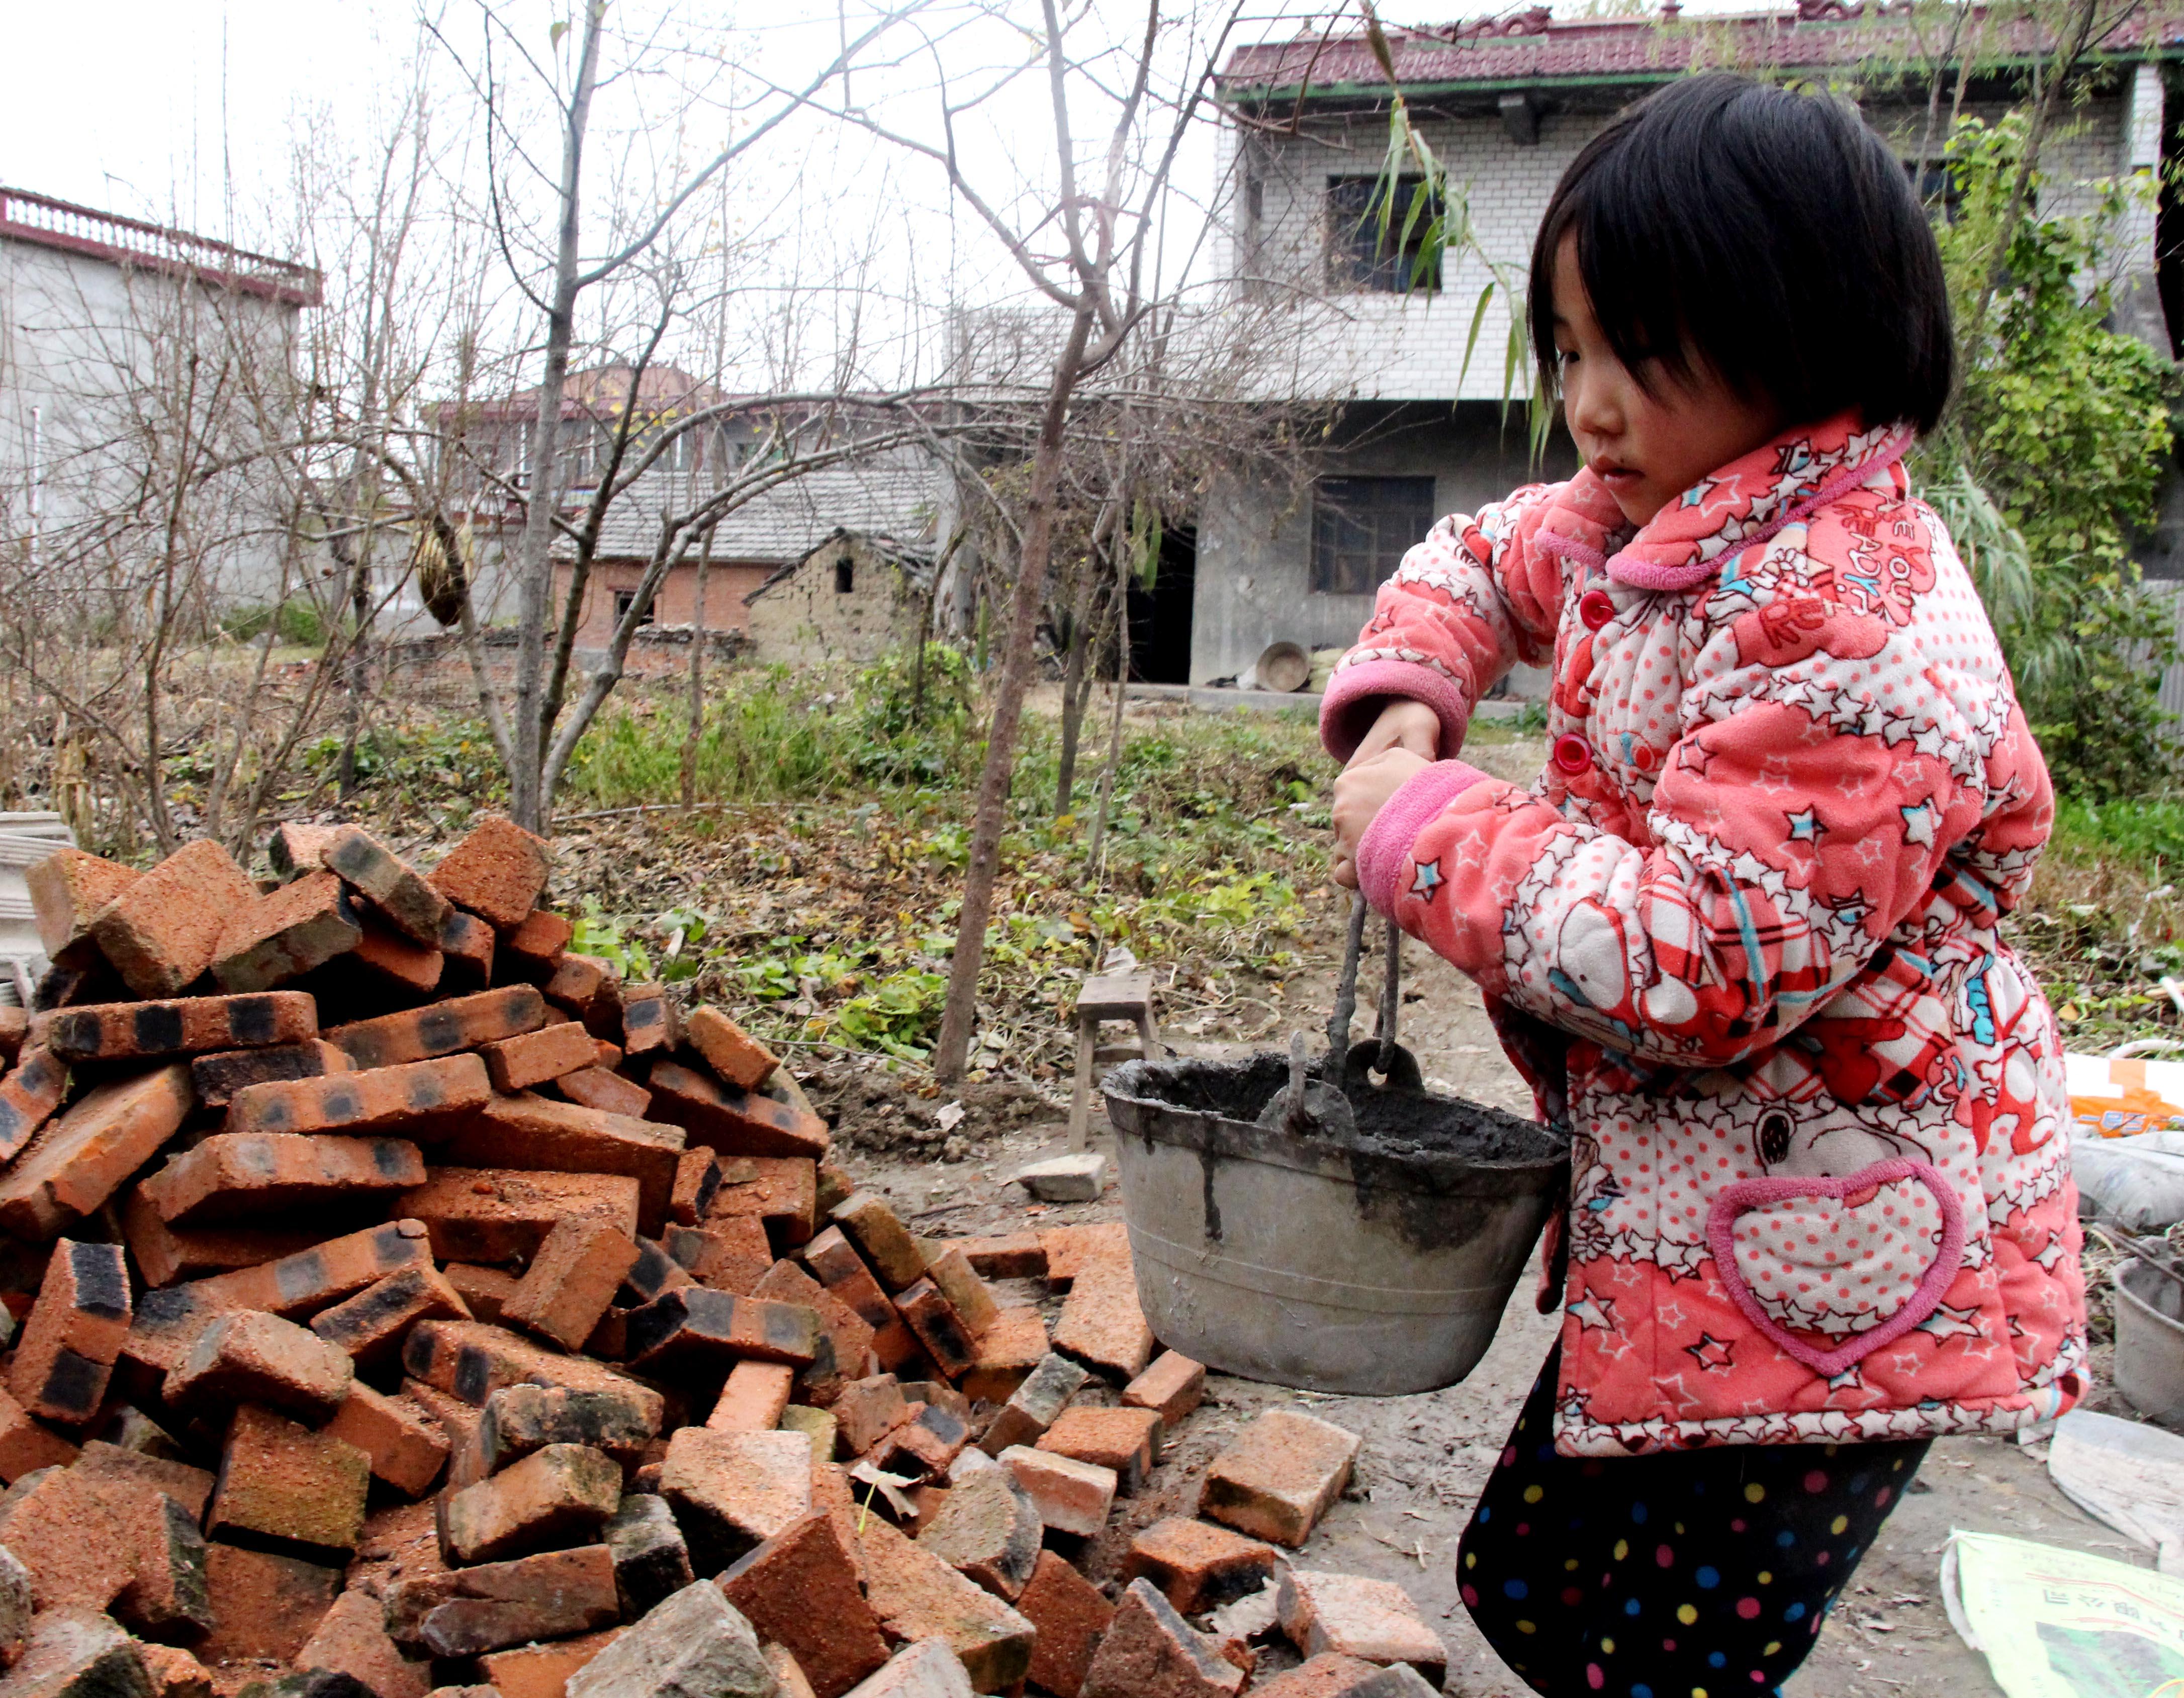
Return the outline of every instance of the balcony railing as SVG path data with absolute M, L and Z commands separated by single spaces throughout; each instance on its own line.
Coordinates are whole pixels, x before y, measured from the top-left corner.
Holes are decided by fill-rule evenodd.
M 73 204 L 24 191 L 0 187 L 0 237 L 13 237 L 62 251 L 82 253 L 120 264 L 190 276 L 212 286 L 232 289 L 298 307 L 320 305 L 323 298 L 321 274 L 309 267 L 249 252 L 215 240 Z

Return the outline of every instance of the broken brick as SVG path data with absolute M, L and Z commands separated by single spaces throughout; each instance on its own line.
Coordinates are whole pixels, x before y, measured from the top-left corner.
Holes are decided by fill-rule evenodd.
M 913 1400 L 909 1405 L 910 1418 L 892 1429 L 872 1453 L 874 1463 L 889 1472 L 912 1478 L 943 1476 L 969 1443 L 969 1428 L 966 1419 L 939 1406 Z
M 10 1484 L 40 1469 L 67 1466 L 76 1459 L 76 1447 L 36 1422 L 3 1387 L 0 1387 L 0 1480 Z
M 188 1071 L 184 1065 L 172 1064 L 135 1078 L 116 1081 L 93 1088 L 55 1121 L 0 1180 L 0 1233 L 41 1243 L 53 1238 L 75 1220 L 93 1213 L 179 1129 L 192 1102 Z
M 989 1279 L 1045 1278 L 1047 1272 L 1046 1253 L 1037 1233 L 1028 1232 L 1005 1236 L 959 1239 L 956 1244 L 978 1273 Z
M 339 827 L 319 849 L 321 864 L 370 899 L 375 909 L 398 931 L 415 943 L 435 948 L 448 912 L 448 900 L 398 857 L 359 826 L 348 825 Z
M 496 943 L 493 929 L 482 919 L 452 907 L 437 940 L 442 957 L 441 989 L 443 993 L 470 992 L 488 988 L 492 982 Z
M 813 1461 L 809 1443 L 801 1434 L 779 1432 L 721 1432 L 687 1426 L 673 1433 L 660 1467 L 660 1493 L 674 1506 L 699 1572 L 714 1573 L 780 1532 L 811 1509 Z
M 300 1651 L 343 1589 L 342 1571 L 294 1557 L 215 1542 L 207 1550 L 207 1579 L 214 1617 L 211 1631 L 196 1650 L 209 1663 L 258 1660 L 287 1663 Z
M 792 1403 L 784 1409 L 779 1422 L 782 1430 L 800 1433 L 811 1440 L 814 1459 L 820 1461 L 831 1461 L 836 1455 L 838 1439 L 838 1424 L 832 1411 Z
M 694 1283 L 688 1272 L 668 1254 L 662 1243 L 641 1236 L 634 1241 L 637 1254 L 616 1296 L 618 1306 L 636 1307 L 668 1291 Z
M 672 1049 L 680 1038 L 680 1020 L 664 984 L 649 983 L 623 987 L 621 992 L 621 1046 L 627 1056 Z
M 904 1646 L 880 1669 L 854 1689 L 854 1698 L 971 1698 L 973 1689 L 967 1669 L 950 1645 L 939 1640 L 928 1638 Z
M 787 1407 L 796 1376 L 796 1369 L 786 1364 L 746 1361 L 738 1363 L 731 1371 L 705 1425 L 713 1431 L 744 1432 L 772 1431 L 778 1428 L 782 1413 Z
M 654 1061 L 648 1077 L 656 1116 L 686 1128 L 691 1142 L 714 1149 L 726 1155 L 796 1157 L 816 1161 L 826 1155 L 832 1138 L 824 1120 L 789 1108 L 768 1097 L 749 1094 L 710 1078 L 668 1059 Z
M 784 1646 L 772 1642 L 761 1643 L 761 1654 L 777 1684 L 777 1698 L 817 1698 L 817 1695 L 793 1654 Z
M 21 1051 L 19 1063 L 0 1082 L 0 1163 L 10 1161 L 28 1144 L 31 1138 L 60 1106 L 68 1083 L 68 1068 L 43 1045 L 32 1044 Z
M 380 1225 L 332 1239 L 276 1260 L 197 1282 L 192 1289 L 196 1296 L 217 1306 L 263 1310 L 289 1319 L 337 1303 L 403 1268 L 430 1259 L 430 1247 L 423 1225 L 415 1218 L 399 1217 Z
M 298 1207 L 368 1200 L 421 1185 L 426 1176 L 416 1144 L 402 1139 L 273 1133 L 218 1133 L 207 1138 L 143 1182 L 142 1189 L 168 1224 L 202 1224 L 244 1220 Z
M 545 1005 L 536 989 L 527 985 L 513 985 L 437 1002 L 422 1007 L 337 1026 L 321 1035 L 341 1048 L 359 1068 L 376 1068 L 432 1059 L 528 1032 L 544 1024 Z
M 237 1093 L 250 1086 L 276 1082 L 317 1078 L 329 1073 L 348 1072 L 350 1065 L 345 1054 L 323 1039 L 316 1038 L 263 1048 L 222 1051 L 195 1057 L 191 1063 L 192 1079 L 199 1105 L 207 1109 L 226 1109 Z
M 900 1315 L 944 1372 L 959 1378 L 976 1362 L 976 1342 L 963 1321 L 932 1280 L 922 1278 L 898 1294 L 894 1300 Z
M 196 1637 L 213 1624 L 206 1573 L 208 1546 L 197 1519 L 186 1505 L 148 1483 L 110 1475 L 104 1495 L 123 1531 L 131 1560 L 128 1582 L 110 1606 L 110 1612 L 125 1626 L 147 1637 Z
M 512 1094 L 596 1065 L 595 1043 L 578 1026 L 553 1025 L 482 1046 L 481 1051 L 495 1090 Z
M 858 1192 L 832 1211 L 832 1222 L 839 1227 L 885 1290 L 891 1294 L 902 1292 L 922 1278 L 926 1268 L 925 1251 L 883 1199 L 870 1192 Z
M 497 1698 L 566 1698 L 566 1684 L 629 1629 L 616 1627 L 580 1637 L 489 1653 L 477 1659 L 479 1669 L 492 1684 L 487 1690 Z
M 369 1459 L 370 1474 L 407 1496 L 420 1497 L 430 1489 L 449 1456 L 450 1442 L 441 1427 L 421 1406 L 408 1399 L 387 1395 L 357 1380 L 339 1411 L 321 1431 L 363 1450 Z
M 1161 1436 L 1161 1417 L 1153 1411 L 1128 1407 L 1079 1407 L 1065 1410 L 1037 1442 L 1036 1448 L 1111 1469 L 1117 1477 L 1120 1493 L 1133 1495 L 1150 1472 Z
M 403 999 L 431 994 L 438 987 L 445 960 L 436 940 L 431 945 L 417 942 L 382 924 L 374 916 L 367 916 L 359 939 L 346 960 L 355 968 L 361 969 L 377 987 Z
M 505 1323 L 523 1328 L 570 1350 L 578 1350 L 611 1305 L 615 1294 L 638 1256 L 638 1246 L 628 1236 L 594 1222 L 563 1219 L 549 1232 L 502 1313 Z
M 1140 1309 L 1133 1266 L 1126 1252 L 1086 1261 L 1077 1270 L 1054 1333 L 1054 1348 L 1124 1380 L 1134 1378 L 1149 1363 L 1157 1342 Z
M 669 1212 L 670 1219 L 686 1227 L 694 1227 L 704 1218 L 722 1180 L 720 1162 L 710 1148 L 687 1149 L 678 1161 Z
M 497 972 L 505 980 L 521 980 L 534 983 L 544 983 L 554 972 L 574 933 L 573 924 L 565 917 L 544 910 L 534 910 L 516 927 L 502 934 L 497 950 Z
M 1121 1567 L 1123 1579 L 1149 1578 L 1180 1613 L 1195 1616 L 1259 1590 L 1280 1573 L 1284 1560 L 1273 1546 L 1202 1521 L 1172 1517 L 1154 1523 L 1134 1538 Z
M 694 1285 L 672 1290 L 629 1314 L 627 1340 L 631 1365 L 653 1372 L 669 1366 L 716 1365 L 724 1370 L 738 1360 L 779 1362 L 807 1367 L 818 1355 L 823 1337 L 816 1311 L 802 1306 L 733 1295 Z
M 212 839 L 199 839 L 186 845 L 126 885 L 90 922 L 89 935 L 133 994 L 144 998 L 174 997 L 209 970 L 226 923 L 236 912 L 258 899 L 254 885 L 223 846 Z
M 928 1259 L 928 1275 L 960 1319 L 972 1340 L 982 1339 L 999 1319 L 1000 1310 L 992 1294 L 959 1248 L 950 1247 Z
M 465 1166 L 634 1177 L 639 1183 L 638 1230 L 655 1235 L 665 1222 L 684 1140 L 680 1129 L 526 1094 L 493 1099 L 445 1147 L 448 1161 Z
M 1382 1677 L 1387 1673 L 1377 1665 L 1334 1653 L 1323 1653 L 1251 1688 L 1253 1698 L 1344 1698 L 1366 1682 Z M 1398 1695 L 1389 1694 L 1386 1698 L 1398 1698 Z
M 932 1523 L 921 1526 L 916 1542 L 978 1585 L 1001 1599 L 1014 1603 L 1029 1580 L 1041 1548 L 1044 1529 L 1038 1510 L 1009 1472 L 996 1467 L 971 1474 L 955 1484 Z
M 719 1577 L 717 1583 L 727 1601 L 744 1614 L 761 1638 L 783 1645 L 792 1652 L 818 1698 L 838 1698 L 887 1661 L 888 1649 L 877 1616 L 859 1587 L 857 1565 L 838 1527 L 823 1511 L 805 1513 L 749 1551 Z
M 1081 1687 L 1081 1698 L 1233 1698 L 1245 1685 L 1245 1673 L 1220 1656 L 1210 1640 L 1190 1627 L 1156 1589 L 1143 1579 L 1133 1581 L 1124 1593 Z
M 765 1661 L 752 1627 L 710 1582 L 699 1582 L 663 1601 L 570 1681 L 566 1698 L 671 1698 L 677 1695 L 706 1698 L 777 1698 L 776 1679 Z
M 294 1660 L 299 1667 L 348 1675 L 362 1684 L 376 1698 L 424 1698 L 431 1685 L 429 1670 L 404 1658 L 387 1630 L 382 1604 L 376 1595 L 352 1589 L 336 1601 Z
M 803 1158 L 737 1157 L 724 1165 L 723 1181 L 705 1217 L 709 1226 L 733 1218 L 755 1217 L 761 1222 L 777 1255 L 784 1255 L 809 1241 L 816 1229 L 816 1163 Z
M 612 1560 L 616 1589 L 624 1617 L 634 1621 L 655 1606 L 693 1581 L 694 1573 L 686 1542 L 667 1501 L 656 1495 L 625 1491 L 621 1505 L 602 1529 L 602 1540 Z
M 975 1691 L 991 1693 L 1008 1692 L 1027 1676 L 1036 1634 L 1032 1623 L 1006 1603 L 976 1585 L 879 1517 L 870 1517 L 859 1537 L 865 1556 L 867 1599 L 891 1639 L 910 1641 L 936 1638 L 945 1641 L 961 1660 Z
M 511 931 L 521 926 L 535 908 L 549 874 L 549 850 L 546 842 L 499 814 L 483 814 L 467 835 L 443 856 L 429 876 L 429 882 L 447 900 L 479 916 L 499 930 Z
M 657 1400 L 610 1389 L 580 1390 L 518 1383 L 499 1389 L 486 1400 L 476 1442 L 481 1478 L 550 1444 L 572 1444 L 590 1446 L 624 1461 L 635 1461 L 658 1433 L 661 1419 Z
M 542 988 L 547 1000 L 570 1013 L 595 1037 L 603 1037 L 618 1027 L 618 971 L 611 962 L 596 956 L 564 954 L 557 959 Z
M 1121 1399 L 1125 1406 L 1151 1410 L 1158 1413 L 1165 1428 L 1172 1429 L 1200 1406 L 1204 1397 L 1206 1367 L 1171 1350 L 1162 1354 L 1146 1370 L 1125 1387 Z
M 284 885 L 238 909 L 228 918 L 217 939 L 209 971 L 222 989 L 232 993 L 261 992 L 299 977 L 354 949 L 364 937 L 362 921 L 341 882 L 331 872 L 319 871 Z
M 23 874 L 45 953 L 55 960 L 88 936 L 92 920 L 142 874 L 138 871 L 64 844 L 25 868 Z
M 1032 1577 L 1015 1605 L 1039 1632 L 1028 1671 L 1029 1681 L 1058 1698 L 1077 1698 L 1099 1644 L 1112 1618 L 1115 1606 L 1075 1567 L 1052 1551 L 1040 1551 Z
M 96 1439 L 86 1442 L 75 1463 L 75 1472 L 85 1480 L 112 1484 L 170 1496 L 182 1506 L 193 1523 L 201 1520 L 215 1485 L 215 1476 L 210 1472 L 174 1460 L 150 1456 Z
M 191 1652 L 180 1647 L 140 1641 L 136 1650 L 151 1684 L 152 1698 L 214 1698 L 211 1674 Z
M 63 1237 L 56 1244 L 30 1318 L 21 1335 L 9 1372 L 9 1385 L 24 1408 L 34 1415 L 66 1424 L 86 1422 L 98 1410 L 133 1315 L 124 1254 L 118 1244 L 75 1242 Z
M 142 1002 L 97 1005 L 59 1010 L 46 1027 L 47 1044 L 58 1058 L 69 1061 L 164 1059 L 171 1056 L 297 1042 L 316 1038 L 316 1004 L 307 993 L 278 991 L 243 996 L 198 997 Z
M 136 1299 L 131 1327 L 117 1359 L 112 1390 L 114 1395 L 142 1401 L 159 1398 L 165 1376 L 181 1365 L 203 1332 L 214 1321 L 231 1311 L 228 1306 L 206 1295 L 203 1288 L 212 1282 L 203 1281 L 170 1288 L 145 1290 Z
M 152 1684 L 137 1643 L 105 1617 L 88 1608 L 70 1607 L 42 1612 L 31 1621 L 20 1657 L 1 1686 L 10 1698 L 151 1698 Z
M 1072 1284 L 1080 1269 L 1088 1263 L 1129 1259 L 1129 1243 L 1127 1224 L 1120 1221 L 1102 1223 L 1039 1229 L 1036 1233 L 1046 1257 L 1046 1278 L 1053 1289 L 1065 1290 Z
M 320 851 L 340 827 L 337 824 L 315 824 L 290 821 L 277 825 L 270 834 L 267 844 L 267 860 L 277 878 L 286 882 L 324 870 Z
M 503 1307 L 520 1283 L 519 1278 L 501 1268 L 457 1262 L 448 1265 L 443 1272 L 449 1284 L 464 1300 L 473 1319 L 498 1325 Z
M 353 1550 L 361 1532 L 370 1461 L 364 1450 L 337 1438 L 309 1430 L 268 1409 L 246 1404 L 237 1409 L 229 1427 L 218 1486 L 208 1512 L 207 1532 L 248 1540 L 273 1540 L 310 1552 L 340 1553 Z
M 99 1483 L 70 1468 L 56 1467 L 24 1476 L 0 1500 L 0 1545 L 11 1551 L 30 1573 L 34 1605 L 40 1612 L 61 1607 L 106 1608 L 128 1583 L 134 1558 L 127 1530 L 112 1509 Z
M 800 1254 L 818 1280 L 877 1329 L 900 1322 L 897 1312 L 862 1258 L 838 1227 L 831 1226 L 811 1239 Z
M 621 1468 L 603 1452 L 582 1445 L 549 1445 L 491 1477 L 457 1492 L 444 1500 L 442 1539 L 446 1560 L 464 1564 L 494 1561 L 574 1544 L 589 1539 L 618 1507 L 621 1487 Z
M 774 1264 L 775 1257 L 762 1222 L 755 1217 L 731 1217 L 710 1221 L 700 1228 L 666 1228 L 661 1242 L 678 1264 L 684 1267 L 699 1283 L 733 1294 L 748 1294 Z
M 482 1107 L 492 1098 L 485 1066 L 475 1055 L 459 1055 L 423 1061 L 250 1085 L 236 1093 L 225 1124 L 228 1133 L 364 1133 L 396 1130 L 414 1140 L 432 1141 L 451 1132 L 462 1117 Z
M 1198 1512 L 1248 1534 L 1297 1549 L 1345 1488 L 1361 1442 L 1358 1436 L 1321 1420 L 1291 1411 L 1277 1409 L 1264 1412 L 1250 1422 L 1211 1463 L 1201 1488 Z
M 422 1612 L 415 1638 L 437 1657 L 467 1656 L 588 1632 L 615 1624 L 621 1614 L 612 1555 L 604 1545 L 590 1545 L 456 1570 L 430 1583 L 431 1590 L 452 1594 Z
M 404 1367 L 410 1376 L 482 1409 L 493 1393 L 507 1386 L 530 1383 L 581 1392 L 599 1392 L 630 1400 L 656 1433 L 664 1415 L 661 1395 L 597 1362 L 545 1350 L 512 1333 L 476 1322 L 426 1321 L 414 1326 L 404 1349 Z
M 1117 1490 L 1117 1479 L 1112 1469 L 1018 1445 L 1005 1450 L 997 1460 L 1010 1470 L 1036 1506 L 1045 1525 L 1059 1532 L 1089 1537 L 1097 1535 L 1104 1527 Z
M 722 1083 L 745 1093 L 757 1090 L 778 1066 L 778 1057 L 717 1008 L 701 1007 L 692 1011 L 684 1021 L 683 1036 Z
M 1281 1577 L 1276 1604 L 1284 1633 L 1306 1657 L 1332 1652 L 1379 1664 L 1407 1663 L 1438 1690 L 1446 1673 L 1446 1650 L 1440 1638 L 1424 1620 L 1406 1590 L 1391 1582 L 1362 1576 L 1289 1569 Z
M 910 1409 L 894 1376 L 882 1375 L 851 1382 L 844 1387 L 832 1407 L 844 1442 L 852 1454 L 862 1454 L 878 1444 L 893 1429 L 911 1417 Z
M 976 1357 L 960 1379 L 962 1393 L 972 1400 L 1004 1404 L 1049 1355 L 1049 1339 L 1044 1318 L 1037 1309 L 1028 1306 L 1000 1309 L 992 1326 L 978 1339 Z
M 419 1261 L 393 1273 L 313 1317 L 309 1328 L 318 1336 L 348 1356 L 359 1367 L 375 1367 L 398 1357 L 403 1337 L 417 1321 L 431 1318 L 471 1319 L 471 1314 L 460 1295 L 426 1259 Z
M 433 1255 L 441 1260 L 479 1263 L 529 1260 L 558 1222 L 571 1218 L 590 1220 L 633 1238 L 638 1230 L 640 1187 L 637 1180 L 609 1174 L 570 1173 L 435 1166 L 424 1186 L 403 1194 L 395 1205 L 400 1213 L 424 1223 Z
M 764 1300 L 796 1304 L 811 1308 L 818 1316 L 830 1351 L 822 1350 L 802 1376 L 807 1393 L 815 1405 L 830 1406 L 846 1378 L 861 1372 L 873 1344 L 875 1331 L 861 1317 L 794 1263 L 785 1260 L 777 1262 L 752 1287 L 749 1295 Z
M 554 1081 L 554 1088 L 570 1101 L 609 1114 L 642 1118 L 648 1114 L 653 1098 L 650 1091 L 598 1065 L 561 1076 Z

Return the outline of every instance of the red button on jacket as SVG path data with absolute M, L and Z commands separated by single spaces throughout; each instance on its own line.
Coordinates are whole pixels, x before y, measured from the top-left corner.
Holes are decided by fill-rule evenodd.
M 1578 606 L 1580 619 L 1588 630 L 1597 632 L 1614 616 L 1614 607 L 1612 598 L 1605 591 L 1596 588 L 1586 591 L 1580 598 Z
M 1585 771 L 1592 764 L 1593 757 L 1591 747 L 1584 738 L 1573 732 L 1567 732 L 1557 738 L 1552 749 L 1552 757 L 1555 765 L 1566 774 L 1574 775 Z

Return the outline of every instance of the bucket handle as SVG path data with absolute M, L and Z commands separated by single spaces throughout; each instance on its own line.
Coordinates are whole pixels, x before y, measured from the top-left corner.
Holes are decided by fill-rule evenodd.
M 1329 1047 L 1323 1074 L 1331 1081 L 1339 1077 L 1348 1082 L 1367 1083 L 1358 1050 L 1374 1050 L 1369 1068 L 1393 1083 L 1418 1088 L 1421 1082 L 1415 1060 L 1396 1042 L 1403 933 L 1392 918 L 1388 921 L 1384 976 L 1374 1037 L 1353 1049 L 1349 1033 L 1356 1010 L 1357 990 L 1368 905 L 1362 892 L 1353 895 L 1344 962 L 1337 985 L 1334 1007 L 1327 1029 Z

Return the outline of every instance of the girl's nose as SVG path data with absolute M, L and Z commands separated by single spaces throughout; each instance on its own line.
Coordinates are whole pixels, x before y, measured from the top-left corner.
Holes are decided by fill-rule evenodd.
M 1568 423 L 1574 434 L 1580 432 L 1595 437 L 1613 437 L 1620 427 L 1619 410 L 1615 405 L 1608 386 L 1590 374 L 1581 374 L 1566 392 Z

